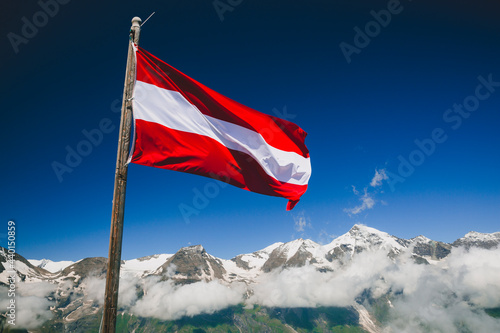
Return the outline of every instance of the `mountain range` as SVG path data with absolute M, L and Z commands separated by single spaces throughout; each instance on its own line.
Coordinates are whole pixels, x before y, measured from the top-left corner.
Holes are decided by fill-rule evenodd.
M 361 265 L 369 265 L 374 259 L 362 259 L 369 254 L 381 254 L 397 267 L 410 263 L 415 267 L 442 265 L 456 248 L 466 252 L 475 249 L 486 251 L 497 250 L 500 243 L 500 232 L 489 234 L 471 232 L 452 243 L 444 243 L 421 236 L 410 239 L 402 239 L 363 225 L 355 225 L 346 233 L 324 246 L 304 238 L 284 243 L 276 243 L 252 253 L 239 255 L 229 260 L 212 256 L 200 245 L 185 247 L 172 254 L 158 254 L 121 262 L 121 316 L 119 320 L 125 331 L 156 331 L 161 324 L 161 331 L 249 331 L 305 331 L 316 330 L 322 332 L 383 332 L 385 314 L 391 311 L 392 301 L 398 295 L 393 286 L 382 292 L 375 292 L 371 286 L 362 289 L 351 303 L 328 304 L 320 294 L 312 306 L 302 299 L 293 300 L 286 294 L 275 294 L 280 286 L 272 284 L 295 272 L 300 272 L 298 279 L 308 276 L 324 278 L 347 271 L 356 260 Z M 15 264 L 20 297 L 19 306 L 20 312 L 22 300 L 36 296 L 44 303 L 31 314 L 37 318 L 22 321 L 31 332 L 46 332 L 62 330 L 66 332 L 83 332 L 99 323 L 99 315 L 102 311 L 102 292 L 106 271 L 106 258 L 96 257 L 75 261 L 28 260 L 16 253 Z M 148 314 L 147 305 L 158 301 L 159 307 L 166 306 L 163 300 L 154 300 L 152 292 L 160 287 L 172 294 L 198 286 L 214 289 L 217 296 L 228 292 L 222 305 L 213 300 L 203 308 L 204 300 L 193 303 L 200 308 L 192 311 L 182 309 L 165 311 L 156 316 L 154 311 Z M 0 287 L 7 287 L 9 274 L 7 250 L 0 248 Z M 201 318 L 210 322 L 223 320 L 220 325 L 206 325 Z M 488 310 L 494 321 L 497 306 Z M 293 283 L 286 288 L 292 289 L 299 284 Z M 379 276 L 376 283 L 387 279 Z M 268 290 L 262 291 L 263 285 L 270 286 Z M 296 280 L 292 277 L 281 284 Z M 314 291 L 304 294 L 307 299 Z M 335 278 L 328 278 L 331 286 Z M 202 322 L 188 322 L 194 318 Z M 308 289 L 307 280 L 302 286 Z M 159 322 L 151 319 L 157 317 Z

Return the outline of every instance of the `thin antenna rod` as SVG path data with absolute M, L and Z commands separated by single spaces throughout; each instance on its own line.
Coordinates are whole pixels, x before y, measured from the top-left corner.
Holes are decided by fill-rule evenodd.
M 140 26 L 142 27 L 155 13 L 154 11 L 151 15 L 150 13 L 150 15 Z

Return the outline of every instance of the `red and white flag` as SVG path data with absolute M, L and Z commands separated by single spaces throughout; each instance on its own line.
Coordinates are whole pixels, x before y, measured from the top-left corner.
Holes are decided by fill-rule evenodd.
M 288 121 L 261 113 L 228 98 L 201 84 L 152 55 L 141 48 L 136 47 L 136 65 L 137 73 L 133 101 L 133 114 L 135 125 L 135 135 L 132 155 L 130 159 L 132 163 L 195 174 L 217 179 L 246 190 L 268 195 L 282 197 L 289 199 L 287 210 L 292 209 L 306 190 L 311 171 L 309 152 L 303 141 L 308 134 L 295 124 Z

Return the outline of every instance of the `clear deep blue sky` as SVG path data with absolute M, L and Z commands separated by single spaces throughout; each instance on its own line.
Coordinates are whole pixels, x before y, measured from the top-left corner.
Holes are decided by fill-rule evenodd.
M 124 231 L 123 260 L 159 253 L 173 253 L 183 246 L 203 244 L 209 253 L 224 258 L 257 250 L 273 243 L 302 237 L 325 243 L 349 230 L 354 223 L 362 223 L 406 239 L 422 234 L 435 240 L 451 242 L 470 231 L 491 232 L 500 231 L 500 82 L 499 5 L 490 0 L 458 1 L 402 0 L 398 6 L 392 1 L 235 1 L 220 0 L 218 14 L 213 1 L 125 1 L 118 3 L 73 0 L 48 9 L 53 16 L 42 14 L 41 3 L 6 0 L 1 3 L 1 141 L 0 244 L 5 246 L 8 219 L 17 222 L 17 251 L 29 259 L 75 260 L 92 256 L 107 256 L 119 119 L 116 109 L 121 104 L 130 20 L 137 15 L 144 20 L 153 10 L 157 13 L 143 26 L 140 43 L 143 48 L 216 91 L 262 112 L 275 115 L 276 109 L 309 133 L 306 143 L 310 151 L 313 171 L 308 190 L 292 212 L 285 212 L 286 200 L 255 194 L 229 186 L 222 187 L 197 214 L 186 220 L 178 209 L 180 204 L 193 205 L 194 193 L 219 184 L 203 177 L 134 165 L 129 168 Z M 65 164 L 68 146 L 74 150 L 86 138 L 82 131 L 96 129 L 104 118 L 114 127 L 70 173 L 63 173 L 61 182 L 52 168 L 54 161 Z M 390 22 L 373 24 L 373 12 L 389 8 L 393 11 Z M 377 170 L 389 176 L 378 186 L 369 186 Z M 370 42 L 358 36 L 355 27 L 364 31 L 368 24 Z M 415 139 L 427 143 L 428 155 L 418 151 Z M 462 103 L 469 103 L 462 115 L 450 109 Z M 29 30 L 26 22 L 39 24 L 38 31 Z M 479 76 L 494 82 L 480 87 Z M 401 159 L 419 164 L 411 169 Z M 346 59 L 340 43 L 350 53 Z M 429 144 L 433 134 L 439 143 Z

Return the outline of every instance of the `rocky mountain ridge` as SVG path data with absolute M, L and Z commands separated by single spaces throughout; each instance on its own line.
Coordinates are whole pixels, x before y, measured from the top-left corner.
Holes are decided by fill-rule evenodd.
M 308 239 L 299 239 L 284 243 L 279 242 L 252 253 L 239 255 L 229 260 L 215 257 L 207 253 L 202 244 L 182 248 L 174 254 L 158 254 L 142 258 L 122 261 L 121 275 L 132 274 L 139 276 L 156 275 L 174 279 L 177 283 L 190 283 L 198 281 L 210 281 L 216 279 L 229 283 L 237 281 L 250 283 L 261 274 L 270 272 L 274 270 L 313 265 L 319 270 L 328 271 L 334 268 L 332 264 L 346 264 L 357 254 L 366 251 L 386 251 L 388 256 L 393 257 L 410 252 L 413 259 L 420 263 L 428 264 L 442 259 L 449 255 L 452 248 L 462 246 L 468 249 L 474 247 L 489 249 L 500 245 L 500 232 L 490 234 L 471 232 L 451 243 L 434 241 L 424 236 L 419 236 L 409 239 L 403 239 L 363 225 L 355 225 L 347 232 L 324 246 Z M 65 277 L 77 280 L 88 276 L 90 270 L 94 276 L 104 276 L 106 269 L 106 258 L 86 258 L 75 262 L 65 261 L 56 263 L 46 259 L 38 260 L 27 260 L 17 254 L 16 259 L 20 262 L 17 269 L 20 280 L 57 280 Z M 7 282 L 2 272 L 4 266 L 0 266 L 0 284 Z M 5 250 L 0 251 L 0 263 L 5 263 Z
M 319 272 L 333 272 L 349 264 L 354 258 L 362 253 L 380 251 L 393 260 L 412 260 L 418 264 L 435 264 L 446 258 L 454 248 L 462 247 L 468 250 L 472 248 L 491 249 L 500 245 L 500 232 L 489 234 L 471 232 L 450 244 L 431 240 L 423 236 L 418 236 L 411 239 L 402 239 L 363 225 L 355 225 L 347 232 L 324 246 L 307 239 L 299 239 L 284 243 L 276 243 L 253 253 L 239 255 L 229 260 L 212 256 L 200 245 L 191 246 L 182 248 L 174 254 L 159 254 L 131 260 L 122 260 L 121 279 L 132 278 L 139 279 L 152 278 L 156 281 L 170 281 L 179 286 L 215 281 L 224 285 L 242 284 L 247 287 L 246 297 L 250 297 L 253 288 L 265 274 L 306 266 L 314 268 Z M 74 262 L 53 262 L 49 260 L 27 260 L 16 253 L 15 260 L 17 280 L 23 283 L 47 283 L 58 287 L 49 297 L 58 305 L 51 308 L 58 322 L 69 324 L 78 321 L 87 316 L 97 314 L 102 305 L 99 301 L 99 297 L 90 297 L 88 293 L 89 285 L 105 280 L 106 268 L 106 258 L 87 258 Z M 362 305 L 357 303 L 352 310 L 358 314 L 361 326 L 371 333 L 369 328 L 376 326 Z M 5 249 L 0 248 L 0 287 L 8 284 L 7 254 Z M 137 293 L 142 294 L 146 291 L 137 289 Z

